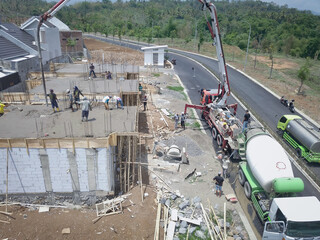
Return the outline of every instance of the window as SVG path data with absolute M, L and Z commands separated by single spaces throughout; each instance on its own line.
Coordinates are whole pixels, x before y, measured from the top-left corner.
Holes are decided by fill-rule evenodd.
M 276 233 L 283 233 L 284 229 L 284 223 L 282 222 L 270 222 L 266 223 L 266 231 Z
M 40 34 L 40 42 L 42 43 L 46 43 L 46 36 L 45 38 L 46 34 L 45 36 L 45 31 L 42 31 L 41 29 Z
M 280 209 L 278 209 L 276 213 L 276 221 L 282 221 L 286 222 L 288 220 L 286 218 Z
M 285 123 L 287 120 L 287 118 L 283 116 L 279 121 L 282 123 Z

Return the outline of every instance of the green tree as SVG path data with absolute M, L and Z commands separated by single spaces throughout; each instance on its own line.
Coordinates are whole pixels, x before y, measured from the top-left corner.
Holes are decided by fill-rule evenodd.
M 199 53 L 200 51 L 200 49 L 204 41 L 204 36 L 202 32 L 200 32 L 199 35 L 198 50 Z
M 302 92 L 301 90 L 304 83 L 304 82 L 309 80 L 310 78 L 310 68 L 311 66 L 309 58 L 307 58 L 305 64 L 298 70 L 298 74 L 297 75 L 300 80 L 300 85 L 298 90 L 298 94 L 302 94 Z

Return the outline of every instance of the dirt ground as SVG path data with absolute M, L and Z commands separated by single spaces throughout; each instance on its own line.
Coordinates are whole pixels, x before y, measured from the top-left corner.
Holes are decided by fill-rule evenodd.
M 39 213 L 38 208 L 32 207 L 23 207 L 19 205 L 12 205 L 8 206 L 8 212 L 12 212 L 12 219 L 0 214 L 0 220 L 10 221 L 10 224 L 0 223 L 0 239 L 16 240 L 35 239 L 55 239 L 123 239 L 153 239 L 156 216 L 156 205 L 154 201 L 155 193 L 151 187 L 143 188 L 143 191 L 149 194 L 142 203 L 141 198 L 141 192 L 139 187 L 136 187 L 129 192 L 131 194 L 123 204 L 123 213 L 104 217 L 95 223 L 92 220 L 96 218 L 96 210 L 85 208 L 76 209 L 76 207 L 64 208 L 50 208 L 50 212 Z M 70 228 L 70 234 L 62 234 L 63 228 Z M 5 211 L 5 206 L 1 206 L 0 211 Z
M 86 38 L 85 37 L 84 42 L 89 51 L 92 57 L 93 62 L 101 62 L 103 59 L 102 53 L 104 53 L 104 61 L 108 63 L 118 64 L 122 64 L 126 63 L 140 66 L 144 64 L 143 53 L 130 49 L 130 48 L 114 45 L 94 39 Z

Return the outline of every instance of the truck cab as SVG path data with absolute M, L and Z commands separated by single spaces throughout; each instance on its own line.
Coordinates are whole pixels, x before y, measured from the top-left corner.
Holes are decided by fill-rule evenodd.
M 316 197 L 312 196 L 313 197 L 303 197 L 281 198 L 275 198 L 272 202 L 270 208 L 269 217 L 269 221 L 265 223 L 265 225 L 262 239 L 274 240 L 291 239 L 320 239 L 320 202 Z

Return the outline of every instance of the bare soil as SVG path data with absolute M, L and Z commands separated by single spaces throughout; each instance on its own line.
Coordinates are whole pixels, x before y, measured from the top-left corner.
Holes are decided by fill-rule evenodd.
M 92 57 L 93 62 L 101 62 L 103 59 L 103 52 L 104 54 L 104 61 L 115 64 L 122 64 L 126 63 L 134 65 L 138 65 L 140 66 L 144 64 L 144 60 L 143 53 L 133 50 L 129 48 L 111 44 L 97 40 L 89 38 L 84 38 L 84 42 L 90 53 Z
M 12 218 L 0 214 L 0 220 L 10 221 L 10 224 L 0 223 L 0 238 L 3 239 L 49 239 L 104 239 L 153 239 L 156 216 L 156 206 L 154 200 L 155 194 L 152 188 L 143 188 L 143 191 L 149 194 L 142 203 L 140 187 L 136 187 L 129 192 L 133 194 L 123 203 L 123 213 L 104 217 L 95 223 L 91 221 L 97 217 L 95 209 L 83 208 L 79 209 L 51 208 L 49 212 L 39 213 L 37 208 L 31 207 L 24 207 L 17 205 L 12 205 L 8 206 L 8 211 L 13 213 Z M 62 234 L 63 228 L 70 228 L 70 234 Z M 0 211 L 5 211 L 5 207 L 1 206 Z M 133 206 L 129 200 L 133 201 Z

